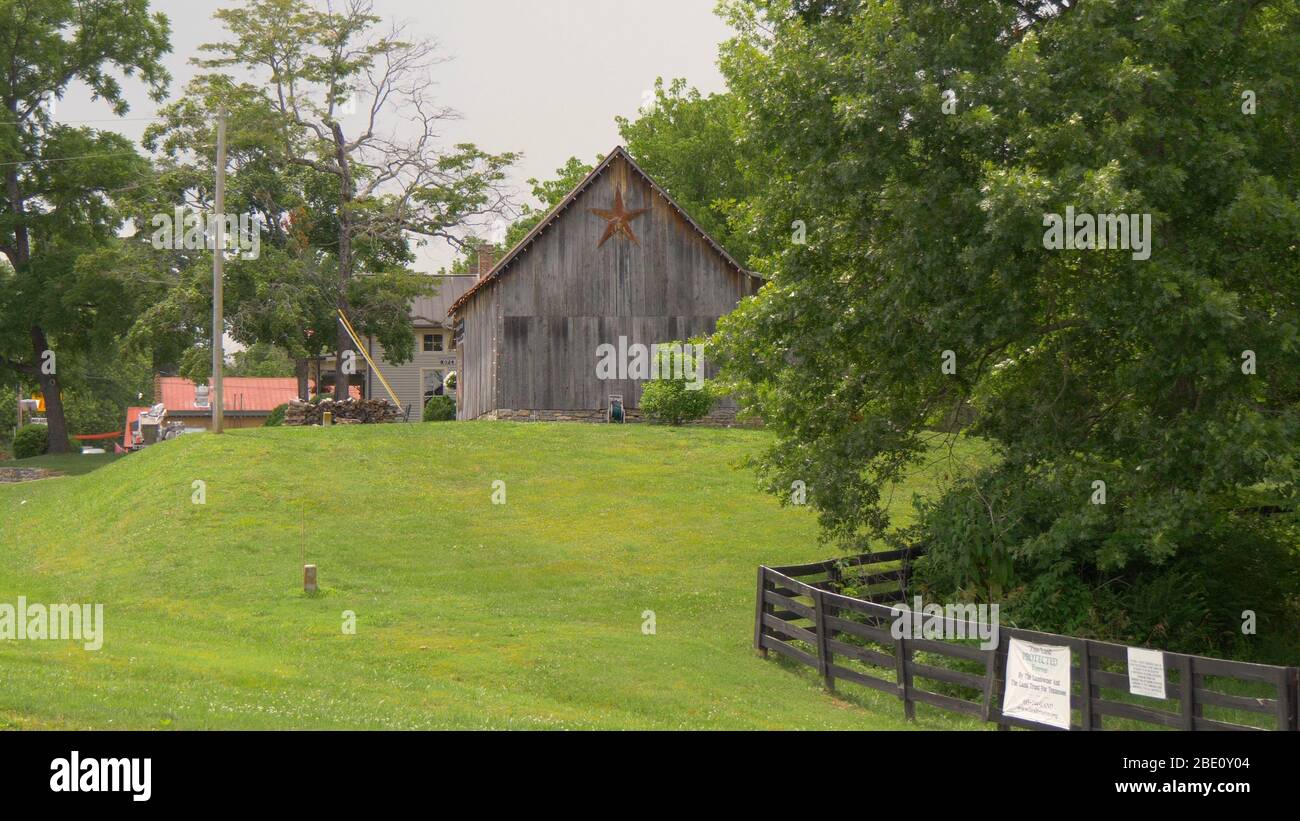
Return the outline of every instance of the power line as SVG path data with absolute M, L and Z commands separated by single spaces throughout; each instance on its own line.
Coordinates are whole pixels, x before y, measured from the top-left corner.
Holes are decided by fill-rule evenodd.
M 112 152 L 66 157 L 35 159 L 0 163 L 0 167 L 5 167 L 44 163 L 73 161 L 87 159 L 128 155 L 138 155 L 138 152 L 132 151 L 124 152 Z
M 142 156 L 138 151 L 124 151 L 122 152 L 108 152 L 75 156 L 33 159 L 0 163 L 0 167 L 4 167 L 46 163 L 74 161 L 78 160 L 129 155 Z M 213 144 L 195 146 L 199 148 L 212 148 Z
M 165 119 L 165 115 L 149 115 L 151 116 L 131 117 L 118 117 L 75 119 L 54 119 L 51 123 L 57 125 L 79 123 L 104 122 L 135 121 L 144 121 L 160 119 Z M 0 125 L 20 125 L 29 122 L 29 120 L 0 120 Z

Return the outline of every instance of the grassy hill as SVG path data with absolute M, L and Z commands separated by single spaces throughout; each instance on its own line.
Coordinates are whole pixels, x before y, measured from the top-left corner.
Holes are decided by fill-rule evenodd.
M 105 639 L 97 653 L 64 641 L 0 641 L 0 727 L 85 728 L 904 728 L 898 701 L 871 693 L 836 698 L 823 693 L 812 672 L 757 657 L 751 649 L 755 566 L 825 558 L 833 549 L 817 543 L 814 516 L 756 492 L 754 476 L 738 464 L 765 443 L 765 432 L 624 426 L 458 423 L 309 429 L 281 428 L 181 437 L 79 475 L 0 487 L 0 601 L 104 603 Z M 321 594 L 309 597 L 301 590 L 302 555 L 320 567 Z M 931 467 L 894 495 L 899 510 L 944 467 Z M 954 726 L 952 718 L 924 713 L 917 727 Z M 506 505 L 492 504 L 493 481 L 505 481 Z M 206 482 L 206 504 L 192 504 L 193 481 Z M 356 612 L 356 635 L 342 632 L 344 610 Z M 655 613 L 656 635 L 642 634 L 642 613 Z

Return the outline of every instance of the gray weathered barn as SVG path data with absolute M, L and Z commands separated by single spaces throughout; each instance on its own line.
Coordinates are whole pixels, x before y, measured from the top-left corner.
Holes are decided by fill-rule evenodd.
M 758 289 L 762 279 L 743 268 L 658 186 L 621 147 L 617 147 L 519 243 L 450 306 L 458 358 L 458 418 L 596 419 L 602 416 L 612 395 L 622 395 L 627 409 L 638 409 L 643 380 L 600 378 L 597 373 L 598 347 L 603 343 L 648 345 L 713 333 L 717 320 Z

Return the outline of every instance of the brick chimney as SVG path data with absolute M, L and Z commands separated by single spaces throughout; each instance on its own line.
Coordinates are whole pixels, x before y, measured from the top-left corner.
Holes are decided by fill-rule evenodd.
M 479 246 L 477 253 L 477 277 L 481 280 L 492 270 L 496 263 L 496 252 L 494 246 L 485 243 Z

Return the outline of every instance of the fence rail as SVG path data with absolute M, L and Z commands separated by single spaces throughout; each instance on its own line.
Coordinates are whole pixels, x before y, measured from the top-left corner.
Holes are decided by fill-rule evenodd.
M 998 646 L 986 649 L 956 640 L 894 636 L 891 629 L 896 613 L 890 606 L 907 598 L 912 560 L 923 553 L 918 547 L 792 566 L 759 568 L 753 645 L 766 657 L 770 651 L 816 670 L 829 690 L 842 680 L 899 697 L 907 720 L 914 719 L 917 702 L 998 725 L 998 729 L 1059 729 L 1001 713 L 1007 665 L 1007 637 L 1071 648 L 1071 730 L 1133 729 L 1133 724 L 1180 730 L 1297 730 L 1298 669 L 1163 651 L 1166 699 L 1130 695 L 1126 645 L 1000 626 Z M 944 635 L 978 636 L 985 624 L 944 616 L 929 620 L 946 628 Z

